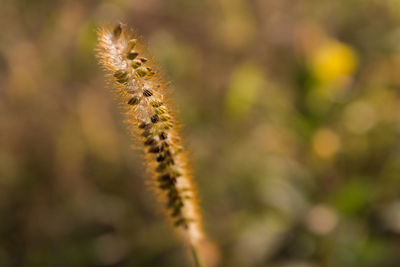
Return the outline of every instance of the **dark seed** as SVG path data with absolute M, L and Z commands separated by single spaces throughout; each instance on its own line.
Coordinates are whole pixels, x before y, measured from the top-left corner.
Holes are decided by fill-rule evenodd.
M 165 140 L 167 138 L 167 134 L 164 132 L 162 132 L 159 136 L 159 137 L 161 140 Z
M 157 162 L 161 162 L 165 160 L 165 157 L 162 155 L 160 155 L 156 158 Z
M 139 60 L 135 59 L 134 61 L 133 59 L 132 66 L 134 69 L 135 69 L 142 65 L 142 62 Z
M 177 226 L 182 226 L 186 229 L 188 227 L 187 223 L 185 219 L 181 218 L 182 219 L 177 219 L 179 220 L 175 221 L 174 225 Z
M 122 32 L 122 25 L 121 23 L 119 24 L 114 28 L 113 32 L 114 38 L 118 39 L 120 36 Z
M 175 163 L 173 159 L 172 158 L 168 158 L 170 159 L 166 162 L 164 162 L 168 165 L 174 165 Z
M 176 188 L 172 188 L 168 193 L 168 198 L 171 199 L 177 199 L 178 197 L 178 193 Z
M 165 174 L 161 176 L 157 179 L 160 181 L 169 181 L 171 178 L 170 174 Z
M 163 129 L 164 128 L 166 130 L 170 129 L 171 127 L 172 129 L 173 124 L 170 122 L 165 122 L 164 125 Z
M 176 216 L 180 215 L 181 211 L 181 207 L 174 207 L 174 208 L 171 214 L 172 217 L 178 217 Z
M 172 188 L 169 190 L 173 190 L 172 187 L 176 182 L 176 180 L 174 179 L 170 179 L 166 180 L 161 180 L 160 183 L 159 187 L 163 189 Z M 178 194 L 174 194 L 170 199 L 168 205 L 167 203 L 167 207 L 172 207 L 177 200 L 179 200 L 179 199 L 177 195 Z
M 134 97 L 131 98 L 128 102 L 129 105 L 136 105 L 140 102 L 139 98 L 138 98 L 134 96 Z
M 172 207 L 173 206 L 175 202 L 179 200 L 178 192 L 177 192 L 176 188 L 171 188 L 171 189 L 168 193 L 168 202 L 167 206 L 170 207 Z
M 164 151 L 164 147 L 162 143 L 160 146 L 160 152 L 163 152 Z
M 161 163 L 156 167 L 155 171 L 156 169 L 156 172 L 162 172 L 166 169 L 167 165 L 163 163 Z
M 165 156 L 168 157 L 172 157 L 171 152 L 168 150 L 167 149 L 164 153 Z
M 161 145 L 162 149 L 165 150 L 169 147 L 169 144 L 165 142 L 164 141 Z
M 147 151 L 150 153 L 159 153 L 160 151 L 160 147 L 156 146 L 152 147 Z
M 139 54 L 137 51 L 133 50 L 132 50 L 128 53 L 127 58 L 130 60 L 132 60 L 136 58 Z
M 141 129 L 145 129 L 146 128 L 150 125 L 144 122 L 143 122 L 141 123 L 140 123 L 138 127 Z
M 119 83 L 123 83 L 127 82 L 127 72 L 126 72 L 122 70 L 119 70 L 114 73 L 114 77 L 116 78 Z
M 164 114 L 160 116 L 160 118 L 162 121 L 166 121 L 170 120 L 170 116 L 166 114 Z
M 144 57 L 139 57 L 138 59 L 144 63 L 148 61 L 148 59 Z
M 180 200 L 179 199 L 178 196 L 173 196 L 175 197 L 169 197 L 169 200 L 167 204 L 167 208 L 171 208 L 175 205 L 176 201 Z
M 147 137 L 151 135 L 150 131 L 149 130 L 145 130 L 141 135 L 144 137 Z
M 153 123 L 157 123 L 159 120 L 159 116 L 156 114 L 151 117 L 151 122 Z
M 160 115 L 165 113 L 166 111 L 167 113 L 167 109 L 164 107 L 160 107 L 156 109 L 156 113 Z
M 149 97 L 153 95 L 153 93 L 149 90 L 145 89 L 143 90 L 143 94 L 145 97 Z
M 144 145 L 148 146 L 153 145 L 157 142 L 152 138 L 148 138 L 144 143 Z
M 165 183 L 163 183 L 159 185 L 159 188 L 163 190 L 168 189 L 170 187 L 169 184 Z

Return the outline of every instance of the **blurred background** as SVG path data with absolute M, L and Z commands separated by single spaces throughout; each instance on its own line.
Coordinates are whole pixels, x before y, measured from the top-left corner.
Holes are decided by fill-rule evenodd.
M 216 246 L 207 259 L 222 266 L 299 267 L 400 267 L 400 0 L 145 0 L 86 1 L 48 0 L 0 0 L 0 171 L 0 266 L 52 266 L 191 266 L 190 257 L 177 239 L 149 187 L 140 152 L 131 148 L 131 141 L 118 106 L 94 57 L 96 26 L 121 21 L 133 27 L 145 39 L 171 84 L 172 97 L 183 125 L 183 134 L 191 155 L 204 213 L 205 227 Z

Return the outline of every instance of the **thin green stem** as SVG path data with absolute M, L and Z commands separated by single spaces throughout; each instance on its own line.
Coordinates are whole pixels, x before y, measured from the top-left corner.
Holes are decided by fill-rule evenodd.
M 192 251 L 193 257 L 195 264 L 196 267 L 204 267 L 201 262 L 198 254 L 197 248 L 195 246 L 191 245 L 191 249 Z

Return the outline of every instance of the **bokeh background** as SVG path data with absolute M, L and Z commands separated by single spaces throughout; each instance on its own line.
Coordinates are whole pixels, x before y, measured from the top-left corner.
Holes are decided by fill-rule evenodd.
M 122 21 L 134 27 L 145 39 L 171 84 L 172 97 L 183 125 L 183 134 L 190 152 L 204 212 L 205 228 L 217 246 L 208 254 L 209 260 L 222 266 L 319 267 L 394 267 L 400 265 L 400 0 L 390 0 L 118 0 L 112 1 L 0 0 L 0 267 L 39 266 L 43 267 L 64 266 L 191 266 L 190 257 L 172 231 L 148 185 L 140 151 L 134 150 L 120 111 L 94 56 L 96 26 Z

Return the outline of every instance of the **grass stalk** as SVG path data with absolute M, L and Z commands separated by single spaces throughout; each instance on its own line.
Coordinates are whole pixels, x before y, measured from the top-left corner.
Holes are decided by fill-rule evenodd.
M 99 62 L 105 69 L 118 96 L 120 103 L 125 109 L 128 118 L 127 122 L 130 129 L 133 133 L 133 139 L 141 145 L 145 157 L 144 161 L 150 174 L 151 181 L 161 198 L 160 204 L 165 207 L 167 215 L 177 232 L 182 233 L 185 240 L 189 240 L 196 265 L 202 267 L 196 247 L 203 236 L 201 217 L 199 210 L 196 191 L 187 154 L 182 144 L 178 125 L 172 108 L 169 104 L 167 92 L 167 85 L 159 71 L 157 66 L 146 53 L 146 49 L 133 32 L 121 24 L 113 28 L 99 28 L 98 33 L 98 54 Z

